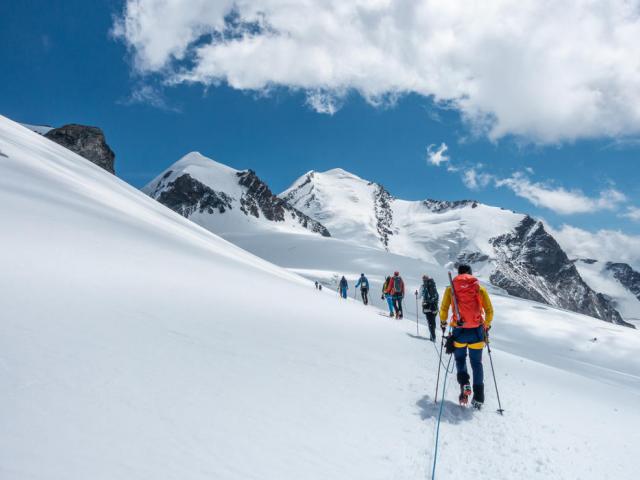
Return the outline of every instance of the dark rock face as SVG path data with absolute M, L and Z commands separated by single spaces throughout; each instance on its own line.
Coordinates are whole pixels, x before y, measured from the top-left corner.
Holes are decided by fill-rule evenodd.
M 304 227 L 325 237 L 331 237 L 330 233 L 323 225 L 304 214 L 292 206 L 286 201 L 274 195 L 267 185 L 257 176 L 253 170 L 247 170 L 242 172 L 238 172 L 239 184 L 247 189 L 240 199 L 241 207 L 241 211 L 248 215 L 252 215 L 257 218 L 262 214 L 266 218 L 271 221 L 285 221 L 285 215 L 288 215 Z
M 222 192 L 217 192 L 207 186 L 196 180 L 188 174 L 183 174 L 165 186 L 160 182 L 159 187 L 152 194 L 158 201 L 188 219 L 195 212 L 212 214 L 216 211 L 223 214 L 227 209 L 232 209 L 232 200 L 229 196 Z M 165 178 L 169 176 L 165 173 Z
M 102 130 L 96 127 L 73 124 L 50 130 L 43 136 L 72 151 L 113 174 L 115 174 L 114 164 L 115 158 L 115 154 L 107 144 Z
M 458 266 L 463 264 L 472 266 L 477 263 L 481 263 L 486 262 L 490 260 L 489 256 L 480 252 L 463 252 L 458 255 L 454 265 L 457 269 Z
M 393 198 L 389 193 L 382 185 L 376 184 L 376 189 L 374 195 L 374 205 L 376 221 L 376 228 L 382 243 L 387 249 L 389 241 L 389 237 L 394 234 L 392 230 L 393 222 L 393 213 L 390 205 Z
M 573 264 L 553 237 L 546 232 L 542 223 L 526 216 L 514 231 L 491 239 L 496 255 L 496 267 L 490 278 L 491 283 L 506 290 L 511 295 L 540 302 L 598 318 L 613 323 L 634 327 L 630 324 L 625 322 L 608 298 L 592 290 L 584 281 Z
M 607 270 L 612 272 L 615 279 L 628 290 L 635 295 L 638 300 L 640 300 L 640 272 L 636 271 L 629 265 L 625 263 L 621 263 L 607 262 L 606 267 Z
M 423 200 L 423 204 L 428 208 L 435 213 L 440 213 L 452 209 L 464 207 L 470 205 L 472 209 L 478 207 L 478 202 L 474 200 L 445 201 L 435 200 L 431 199 Z
M 587 264 L 593 264 L 597 263 L 597 260 L 588 258 L 584 258 L 586 259 L 579 259 L 579 261 L 580 261 Z

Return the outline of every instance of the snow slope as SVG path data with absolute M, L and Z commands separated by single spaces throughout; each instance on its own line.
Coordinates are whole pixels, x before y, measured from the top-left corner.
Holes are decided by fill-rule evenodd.
M 588 259 L 588 261 L 580 260 L 576 260 L 576 266 L 582 277 L 591 285 L 600 292 L 614 299 L 616 307 L 625 319 L 640 326 L 640 300 L 627 288 L 616 279 L 613 272 L 607 268 L 607 261 L 593 261 L 596 259 Z
M 437 406 L 433 402 L 438 361 L 433 344 L 415 336 L 415 324 L 387 319 L 351 300 L 341 302 L 329 289 L 319 294 L 307 280 L 238 248 L 190 222 L 78 156 L 0 116 L 0 212 L 3 230 L 0 279 L 0 419 L 0 478 L 5 479 L 382 479 L 428 479 L 431 467 Z M 449 375 L 441 431 L 437 478 L 512 479 L 631 478 L 639 467 L 635 452 L 640 441 L 639 332 L 493 293 L 497 311 L 494 330 L 494 361 L 506 416 L 497 416 L 492 381 L 487 381 L 487 406 L 481 413 L 462 409 L 452 402 L 457 393 Z M 385 252 L 315 235 L 256 231 L 245 234 L 245 242 L 273 246 L 289 238 L 276 255 L 289 258 L 290 266 L 325 272 L 346 261 L 326 257 L 325 245 L 341 245 L 349 269 L 357 271 L 363 263 L 382 273 L 398 258 Z M 442 287 L 444 271 L 435 272 Z M 424 262 L 416 271 L 434 266 Z

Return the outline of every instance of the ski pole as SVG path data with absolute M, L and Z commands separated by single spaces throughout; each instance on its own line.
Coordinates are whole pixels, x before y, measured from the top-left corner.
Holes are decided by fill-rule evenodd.
M 494 367 L 492 359 L 490 344 L 489 343 L 488 332 L 485 331 L 485 343 L 486 343 L 490 361 L 494 384 L 496 390 L 496 394 L 499 407 L 497 411 L 500 415 L 503 415 L 504 410 L 502 409 L 498 390 L 495 373 Z
M 415 293 L 416 305 L 416 335 L 419 336 L 418 317 L 418 292 L 416 289 Z

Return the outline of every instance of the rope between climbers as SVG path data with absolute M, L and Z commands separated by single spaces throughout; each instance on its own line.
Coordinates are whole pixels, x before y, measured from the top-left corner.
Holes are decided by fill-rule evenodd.
M 451 361 L 452 356 L 449 356 L 449 360 L 445 369 L 445 376 L 443 381 L 443 385 L 441 401 L 438 417 L 436 431 L 435 445 L 433 457 L 433 464 L 431 480 L 435 480 L 435 473 L 436 469 L 438 448 L 439 440 L 439 433 L 442 413 L 445 400 L 444 401 L 445 396 L 447 383 L 447 378 L 449 373 L 449 368 Z

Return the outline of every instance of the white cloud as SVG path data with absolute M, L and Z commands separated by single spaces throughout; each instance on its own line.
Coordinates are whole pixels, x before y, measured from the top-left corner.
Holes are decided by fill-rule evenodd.
M 466 187 L 472 190 L 478 190 L 486 187 L 496 178 L 492 175 L 484 172 L 482 172 L 475 168 L 469 168 L 464 171 L 462 177 L 462 181 Z
M 179 108 L 169 105 L 163 95 L 161 91 L 150 85 L 139 85 L 138 87 L 134 88 L 129 97 L 124 100 L 120 101 L 120 103 L 125 105 L 142 104 L 148 105 L 159 109 L 174 112 L 180 112 Z
M 609 230 L 600 230 L 596 232 L 591 232 L 564 224 L 559 230 L 549 228 L 550 232 L 571 258 L 590 258 L 605 261 L 621 262 L 628 263 L 640 270 L 640 236 L 628 235 L 619 231 Z
M 624 213 L 623 213 L 619 216 L 635 221 L 640 221 L 640 208 L 632 206 L 629 206 Z
M 442 0 L 129 0 L 112 33 L 128 44 L 138 74 L 160 73 L 168 83 L 195 82 L 210 86 L 225 82 L 235 89 L 259 91 L 277 86 L 310 92 L 324 92 L 334 97 L 310 96 L 309 105 L 322 111 L 333 111 L 340 103 L 325 101 L 356 91 L 373 104 L 408 93 L 425 96 L 448 108 L 457 108 L 473 130 L 495 139 L 511 134 L 536 143 L 552 143 L 590 137 L 618 137 L 640 135 L 640 9 L 639 0 L 567 0 L 559 2 L 541 2 L 537 0 L 494 0 L 490 2 L 454 2 Z
M 340 97 L 328 92 L 318 91 L 312 91 L 307 93 L 307 104 L 314 110 L 319 113 L 334 115 L 340 108 L 342 103 Z
M 510 178 L 496 180 L 495 185 L 499 187 L 506 187 L 510 189 L 517 195 L 526 199 L 537 206 L 546 208 L 560 214 L 591 213 L 604 210 L 614 210 L 628 200 L 624 194 L 612 188 L 603 191 L 596 197 L 589 197 L 579 190 L 567 190 L 562 187 L 556 187 L 543 183 L 532 182 L 528 177 L 521 173 L 516 173 Z
M 438 148 L 435 144 L 430 144 L 427 148 L 427 162 L 433 165 L 438 166 L 442 164 L 450 161 L 450 157 L 446 153 L 448 150 L 448 146 L 443 141 Z

